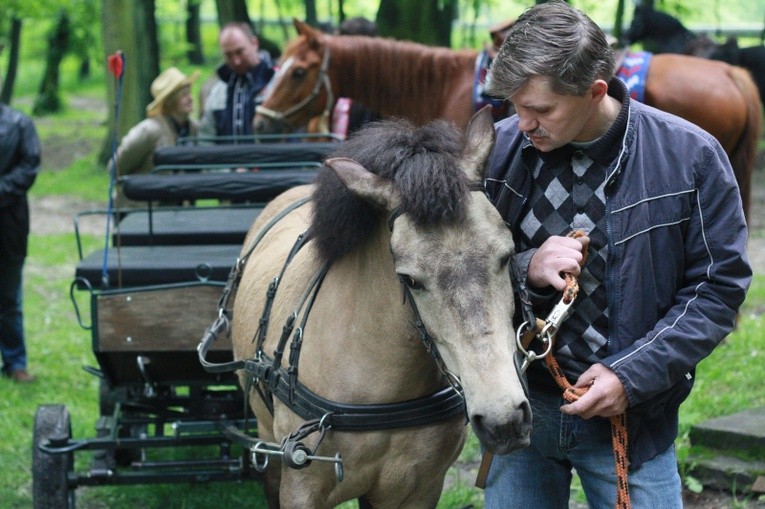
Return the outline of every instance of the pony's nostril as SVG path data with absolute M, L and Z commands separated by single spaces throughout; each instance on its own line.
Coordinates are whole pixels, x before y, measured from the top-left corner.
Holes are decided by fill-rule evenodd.
M 518 407 L 520 417 L 521 433 L 523 433 L 523 428 L 526 428 L 530 426 L 532 421 L 532 412 L 530 404 L 526 399 Z

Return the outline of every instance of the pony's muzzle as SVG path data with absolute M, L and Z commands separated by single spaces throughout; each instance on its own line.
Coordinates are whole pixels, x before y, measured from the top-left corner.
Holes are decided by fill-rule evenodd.
M 505 454 L 529 445 L 532 421 L 532 414 L 531 407 L 527 399 L 523 400 L 513 408 L 508 410 L 502 418 L 502 414 L 497 415 L 483 414 L 477 412 L 470 415 L 469 419 L 475 433 L 483 446 L 489 451 L 496 454 Z

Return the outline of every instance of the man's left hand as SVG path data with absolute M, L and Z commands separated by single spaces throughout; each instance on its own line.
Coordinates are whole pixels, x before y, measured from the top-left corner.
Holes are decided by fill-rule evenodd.
M 575 385 L 578 388 L 589 387 L 588 391 L 575 402 L 563 405 L 560 409 L 563 413 L 570 415 L 578 415 L 584 419 L 588 419 L 595 416 L 608 417 L 621 414 L 628 406 L 628 400 L 623 385 L 614 372 L 601 364 L 594 364 L 580 376 Z

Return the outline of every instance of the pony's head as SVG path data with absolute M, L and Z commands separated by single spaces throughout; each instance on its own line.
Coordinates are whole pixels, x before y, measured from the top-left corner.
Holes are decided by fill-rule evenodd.
M 257 107 L 253 123 L 254 132 L 262 134 L 271 134 L 289 132 L 306 125 L 312 118 L 320 116 L 331 107 L 334 100 L 327 72 L 329 54 L 326 49 L 325 34 L 296 19 L 294 23 L 299 36 L 287 46 L 279 61 L 279 66 L 267 88 L 263 103 Z
M 488 450 L 504 453 L 528 444 L 532 413 L 512 357 L 516 353 L 515 334 L 512 324 L 514 301 L 509 265 L 514 246 L 509 229 L 482 190 L 486 161 L 495 143 L 491 113 L 486 108 L 474 116 L 468 128 L 466 144 L 455 125 L 439 120 L 418 129 L 404 121 L 384 121 L 363 129 L 343 146 L 337 157 L 327 160 L 314 192 L 314 216 L 311 229 L 321 255 L 328 260 L 340 259 L 376 232 L 390 230 L 390 246 L 396 275 L 407 290 L 448 370 L 459 377 L 465 396 L 468 416 L 479 439 Z

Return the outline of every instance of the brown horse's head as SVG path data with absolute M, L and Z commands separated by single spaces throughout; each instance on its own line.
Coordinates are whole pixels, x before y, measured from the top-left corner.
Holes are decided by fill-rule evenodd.
M 328 64 L 328 53 L 326 49 L 326 35 L 295 18 L 294 23 L 299 36 L 288 45 L 280 59 L 278 69 L 269 86 L 263 103 L 258 108 L 252 123 L 254 132 L 262 134 L 271 134 L 289 132 L 306 125 L 314 117 L 321 116 L 333 101 L 330 83 L 326 73 Z
M 347 228 L 349 209 L 331 188 L 344 188 L 351 198 L 380 212 L 377 217 L 387 217 L 391 230 L 390 247 L 397 276 L 405 286 L 449 371 L 458 376 L 464 389 L 468 416 L 477 435 L 487 449 L 502 453 L 528 445 L 531 422 L 531 410 L 513 361 L 516 348 L 512 319 L 514 308 L 513 290 L 508 266 L 514 245 L 511 234 L 495 207 L 473 183 L 482 184 L 486 161 L 494 143 L 494 132 L 491 114 L 485 109 L 475 115 L 468 128 L 467 142 L 461 151 L 459 131 L 452 125 L 442 121 L 417 129 L 406 123 L 382 123 L 361 131 L 350 142 L 364 148 L 359 158 L 328 159 L 324 182 L 332 178 L 341 182 L 324 187 L 321 178 L 313 195 L 316 208 L 313 228 L 320 250 L 327 257 L 338 257 L 337 246 L 351 244 L 352 240 L 324 230 L 335 228 Z M 337 218 L 316 222 L 321 215 L 335 213 L 338 207 L 346 219 Z M 458 148 L 452 153 L 439 151 L 444 145 Z M 359 211 L 349 214 L 354 217 L 368 215 Z M 429 138 L 428 134 L 439 136 L 439 142 Z M 358 230 L 380 231 L 368 226 Z

